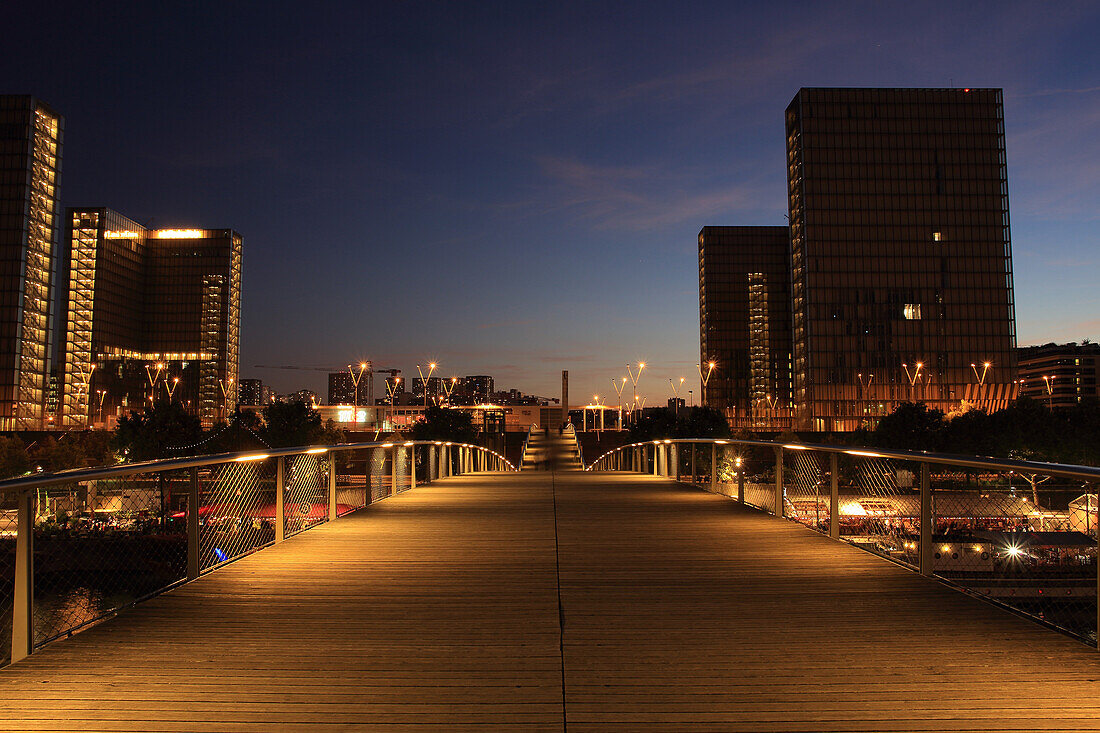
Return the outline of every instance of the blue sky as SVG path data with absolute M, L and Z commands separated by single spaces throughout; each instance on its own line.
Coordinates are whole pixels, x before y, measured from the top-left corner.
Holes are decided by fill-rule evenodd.
M 415 363 L 436 359 L 445 375 L 493 373 L 499 386 L 554 396 L 562 368 L 571 370 L 573 397 L 607 393 L 630 361 L 651 364 L 640 386 L 651 405 L 669 397 L 668 378 L 692 377 L 698 349 L 696 233 L 705 224 L 782 224 L 786 208 L 782 112 L 800 86 L 1004 87 L 1019 342 L 1100 339 L 1098 209 L 1100 180 L 1100 6 L 1095 3 L 758 3 L 456 2 L 409 0 L 383 3 L 121 5 L 63 4 L 13 19 L 29 40 L 5 47 L 2 90 L 39 95 L 67 117 L 62 197 L 66 205 L 108 205 L 149 226 L 232 227 L 245 236 L 241 376 L 261 377 L 279 389 L 323 388 L 323 373 L 257 370 L 252 364 L 342 365 L 365 358 L 415 374 Z

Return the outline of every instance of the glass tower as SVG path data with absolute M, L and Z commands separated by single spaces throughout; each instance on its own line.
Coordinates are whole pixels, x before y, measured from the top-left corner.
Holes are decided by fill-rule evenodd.
M 62 153 L 63 119 L 33 96 L 0 96 L 0 260 L 0 430 L 34 430 L 45 428 L 45 405 L 49 366 L 48 357 L 51 323 L 51 288 L 59 226 L 58 189 Z
M 1015 330 L 1002 92 L 998 89 L 801 89 L 785 111 L 789 210 L 795 428 L 844 431 L 888 412 L 901 400 L 923 401 L 948 413 L 965 400 L 993 405 L 1010 396 L 1015 370 Z

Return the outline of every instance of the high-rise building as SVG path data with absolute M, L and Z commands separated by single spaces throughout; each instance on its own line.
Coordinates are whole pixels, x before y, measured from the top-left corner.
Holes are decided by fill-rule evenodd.
M 443 380 L 441 377 L 427 377 L 426 380 L 418 376 L 412 379 L 412 393 L 413 397 L 423 400 L 425 396 L 425 385 L 429 400 L 442 397 L 444 393 Z
M 781 226 L 706 226 L 699 232 L 700 362 L 706 380 L 705 395 L 706 404 L 723 412 L 734 427 L 782 428 L 790 426 L 792 392 L 788 228 Z M 707 365 L 712 362 L 716 365 L 712 371 Z
M 791 256 L 792 342 L 796 426 L 803 429 L 850 430 L 869 416 L 885 413 L 900 401 L 917 400 L 948 412 L 970 396 L 1008 396 L 1016 369 L 1013 290 L 1002 95 L 1000 89 L 821 89 L 801 89 L 786 110 L 787 162 Z M 990 364 L 980 391 L 971 364 Z
M 258 379 L 240 379 L 238 389 L 238 405 L 258 406 L 265 404 L 264 397 L 264 385 L 262 380 Z
M 48 375 L 51 320 L 51 289 L 60 222 L 58 186 L 62 160 L 63 118 L 39 100 L 29 96 L 0 96 L 0 267 L 0 430 L 43 429 Z
M 241 259 L 242 237 L 231 230 L 191 229 L 149 230 L 108 208 L 68 209 L 66 239 L 69 250 L 69 277 L 63 303 L 66 334 L 63 362 L 62 427 L 81 427 L 159 400 L 173 400 L 193 411 L 207 426 L 231 414 L 237 403 Z
M 370 382 L 373 377 L 372 373 L 360 369 L 354 374 L 349 371 L 329 373 L 328 378 L 328 405 L 370 405 Z
M 1018 352 L 1018 372 L 1020 383 L 1020 395 L 1034 399 L 1053 409 L 1071 407 L 1084 401 L 1100 399 L 1100 343 L 1050 344 L 1020 348 Z
M 492 394 L 495 390 L 495 383 L 492 376 L 484 375 L 473 375 L 464 377 L 462 384 L 464 394 L 471 399 L 474 404 L 481 404 L 488 403 Z

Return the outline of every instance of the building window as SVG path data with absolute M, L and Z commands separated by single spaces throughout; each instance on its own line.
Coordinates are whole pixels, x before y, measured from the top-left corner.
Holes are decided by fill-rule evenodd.
M 942 241 L 942 233 L 938 231 L 937 231 L 932 234 L 933 241 L 938 242 Z
M 920 304 L 904 304 L 903 315 L 906 320 L 917 320 L 921 319 L 921 308 Z

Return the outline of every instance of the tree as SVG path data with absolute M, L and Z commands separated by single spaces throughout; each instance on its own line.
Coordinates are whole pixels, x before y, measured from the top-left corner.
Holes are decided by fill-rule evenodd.
M 114 435 L 113 445 L 128 461 L 141 461 L 175 457 L 194 454 L 196 445 L 201 441 L 203 433 L 199 419 L 189 413 L 180 405 L 172 402 L 160 401 L 140 413 L 132 412 L 119 419 Z
M 720 411 L 707 407 L 681 408 L 678 418 L 674 410 L 666 408 L 650 411 L 639 418 L 630 429 L 630 437 L 633 442 L 640 442 L 656 439 L 683 438 L 730 437 L 730 429 L 727 421 Z
M 326 433 L 319 413 L 304 403 L 274 402 L 263 409 L 263 428 L 260 436 L 273 448 L 280 448 L 312 445 L 322 443 Z
M 937 409 L 931 409 L 924 403 L 903 402 L 890 414 L 881 419 L 872 436 L 874 443 L 879 447 L 905 450 L 934 451 L 941 446 L 945 425 L 944 413 Z
M 30 471 L 30 460 L 24 443 L 17 437 L 0 435 L 0 478 L 11 478 L 20 476 Z
M 476 441 L 477 431 L 473 424 L 473 419 L 470 413 L 460 410 L 429 406 L 422 419 L 413 425 L 411 431 L 411 437 L 415 440 L 435 440 L 470 443 Z

